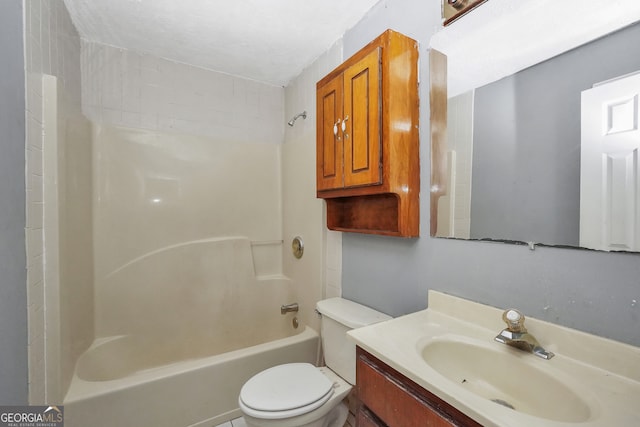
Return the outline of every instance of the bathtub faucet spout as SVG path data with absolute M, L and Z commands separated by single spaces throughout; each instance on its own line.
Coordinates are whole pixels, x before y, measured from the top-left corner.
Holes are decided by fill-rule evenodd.
M 281 314 L 283 315 L 289 312 L 298 312 L 299 306 L 298 308 L 298 303 L 293 303 L 289 304 L 283 305 L 281 307 Z

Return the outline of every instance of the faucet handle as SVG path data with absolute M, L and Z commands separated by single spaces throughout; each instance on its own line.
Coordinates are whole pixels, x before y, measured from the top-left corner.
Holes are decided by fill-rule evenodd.
M 517 333 L 523 333 L 527 332 L 527 331 L 524 325 L 525 317 L 522 313 L 517 310 L 513 309 L 505 310 L 502 316 L 503 321 L 507 324 L 507 329 L 512 332 Z

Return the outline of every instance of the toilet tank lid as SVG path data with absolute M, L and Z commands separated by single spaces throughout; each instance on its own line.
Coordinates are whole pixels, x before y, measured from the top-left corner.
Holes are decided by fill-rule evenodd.
M 317 310 L 324 316 L 329 317 L 338 322 L 350 328 L 357 328 L 376 323 L 391 319 L 392 317 L 371 308 L 343 298 L 336 297 L 319 301 L 316 305 Z

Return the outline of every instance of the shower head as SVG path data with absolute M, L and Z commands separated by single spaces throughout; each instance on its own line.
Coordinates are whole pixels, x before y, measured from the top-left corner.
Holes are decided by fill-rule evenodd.
M 294 126 L 296 120 L 300 117 L 304 118 L 305 120 L 307 116 L 307 112 L 305 111 L 302 112 L 296 115 L 290 120 L 289 120 L 287 124 L 292 127 Z

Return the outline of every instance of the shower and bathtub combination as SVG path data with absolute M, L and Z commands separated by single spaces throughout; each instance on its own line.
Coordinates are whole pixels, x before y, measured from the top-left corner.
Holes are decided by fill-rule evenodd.
M 150 254 L 122 268 L 109 277 L 106 286 L 114 296 L 105 309 L 115 314 L 110 334 L 103 334 L 78 359 L 70 386 L 64 401 L 69 426 L 211 426 L 239 416 L 237 397 L 244 382 L 259 371 L 281 363 L 296 362 L 316 363 L 318 351 L 318 333 L 305 325 L 294 328 L 292 320 L 295 313 L 281 315 L 280 310 L 283 301 L 292 301 L 292 285 L 286 277 L 254 277 L 250 241 L 245 238 L 227 238 L 190 242 Z M 174 285 L 175 294 L 162 297 L 153 294 L 153 287 L 166 288 L 158 280 Z M 145 289 L 131 299 L 122 300 L 123 289 L 142 285 Z M 187 311 L 175 309 L 181 304 L 191 308 Z
M 237 344 L 241 347 L 236 350 L 225 349 L 218 355 L 213 347 L 211 356 L 183 354 L 184 359 L 164 360 L 168 364 L 153 366 L 158 361 L 150 360 L 149 366 L 144 364 L 145 355 L 153 357 L 157 349 L 127 336 L 100 339 L 85 353 L 81 356 L 64 403 L 67 424 L 71 426 L 205 426 L 209 427 L 240 416 L 237 399 L 242 385 L 252 376 L 262 370 L 283 363 L 304 361 L 314 363 L 317 357 L 318 337 L 314 329 L 302 327 L 298 334 L 256 345 L 250 342 Z M 260 324 L 245 325 L 252 328 Z
M 316 316 L 302 304 L 299 312 L 281 312 L 282 305 L 300 301 L 306 291 L 283 274 L 281 147 L 275 144 L 233 144 L 202 137 L 92 124 L 83 119 L 77 127 L 78 112 L 69 113 L 56 94 L 56 80 L 45 78 L 45 129 L 50 139 L 44 147 L 44 180 L 52 185 L 45 189 L 45 233 L 48 255 L 47 288 L 51 290 L 47 313 L 48 330 L 47 387 L 52 398 L 65 406 L 65 425 L 70 427 L 211 426 L 240 416 L 237 399 L 242 385 L 254 374 L 280 363 L 299 362 L 318 363 L 319 334 L 307 323 Z

